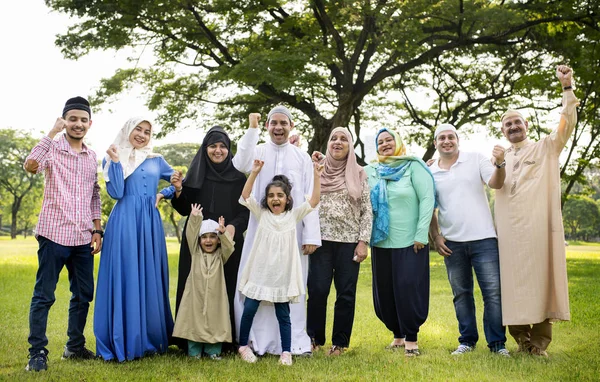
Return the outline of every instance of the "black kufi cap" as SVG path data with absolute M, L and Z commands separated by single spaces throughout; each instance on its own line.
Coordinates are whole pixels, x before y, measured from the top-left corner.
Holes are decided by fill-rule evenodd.
M 68 99 L 64 107 L 62 116 L 64 118 L 67 112 L 71 110 L 82 110 L 88 112 L 90 119 L 91 117 L 91 109 L 88 100 L 80 96 L 79 96 Z

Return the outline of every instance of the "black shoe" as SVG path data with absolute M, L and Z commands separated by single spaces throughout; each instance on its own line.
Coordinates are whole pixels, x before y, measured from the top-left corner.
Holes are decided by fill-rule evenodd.
M 95 353 L 84 347 L 74 352 L 70 351 L 65 347 L 63 354 L 61 359 L 64 360 L 70 359 L 75 360 L 84 360 L 95 359 L 96 357 Z
M 29 358 L 30 357 L 29 361 L 25 369 L 27 371 L 34 371 L 38 372 L 43 370 L 47 370 L 47 357 L 46 353 L 42 350 L 40 352 L 34 355 L 30 355 Z

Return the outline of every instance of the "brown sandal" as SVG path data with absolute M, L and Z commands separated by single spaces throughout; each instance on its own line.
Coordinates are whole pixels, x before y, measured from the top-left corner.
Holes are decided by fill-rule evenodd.
M 420 356 L 420 352 L 419 349 L 405 349 L 405 356 L 408 357 L 415 357 Z

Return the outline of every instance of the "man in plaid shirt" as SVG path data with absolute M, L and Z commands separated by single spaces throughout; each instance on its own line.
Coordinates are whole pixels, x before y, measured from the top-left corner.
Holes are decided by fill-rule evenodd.
M 47 343 L 46 330 L 49 310 L 55 300 L 55 290 L 62 267 L 67 267 L 72 296 L 70 300 L 68 326 L 68 339 L 62 359 L 91 359 L 96 355 L 85 347 L 84 331 L 90 302 L 93 298 L 94 284 L 93 276 L 94 254 L 100 252 L 103 232 L 100 221 L 101 215 L 96 154 L 82 142 L 92 123 L 89 101 L 81 97 L 74 97 L 67 101 L 63 110 L 62 118 L 58 118 L 52 130 L 33 148 L 24 165 L 25 170 L 31 173 L 44 173 L 45 179 L 44 198 L 36 230 L 36 237 L 39 243 L 38 258 L 39 265 L 30 309 L 29 360 L 26 371 L 47 370 Z

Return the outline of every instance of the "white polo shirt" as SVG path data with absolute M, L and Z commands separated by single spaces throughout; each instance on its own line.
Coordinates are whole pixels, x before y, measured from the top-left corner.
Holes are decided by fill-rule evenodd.
M 489 181 L 495 169 L 489 158 L 480 153 L 459 151 L 459 157 L 449 170 L 444 170 L 439 167 L 437 161 L 429 167 L 433 174 L 436 190 L 436 198 L 438 206 L 438 220 L 442 235 L 448 240 L 460 242 L 464 242 L 497 237 L 487 198 L 484 187 Z

